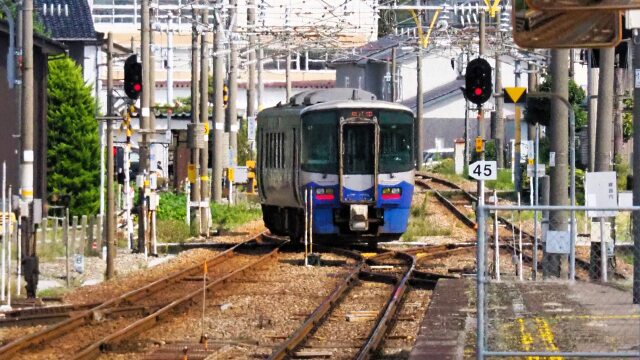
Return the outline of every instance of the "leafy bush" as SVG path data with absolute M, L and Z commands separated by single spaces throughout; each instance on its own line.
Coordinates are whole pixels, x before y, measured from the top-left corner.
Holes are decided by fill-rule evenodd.
M 433 172 L 436 173 L 446 175 L 455 175 L 455 166 L 454 159 L 444 159 L 438 164 L 433 167 Z
M 514 185 L 511 178 L 511 169 L 498 169 L 497 180 L 492 180 L 486 181 L 486 187 L 490 189 L 501 190 L 514 190 Z
M 157 212 L 157 216 L 158 220 L 180 220 L 185 221 L 186 217 L 186 194 L 178 194 L 170 192 L 164 192 L 160 194 L 160 200 L 159 207 Z

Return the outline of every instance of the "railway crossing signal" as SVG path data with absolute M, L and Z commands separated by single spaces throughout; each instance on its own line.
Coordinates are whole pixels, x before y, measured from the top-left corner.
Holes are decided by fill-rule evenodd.
M 137 60 L 137 55 L 133 54 L 127 58 L 124 64 L 124 90 L 127 96 L 132 100 L 136 100 L 140 95 L 142 91 L 143 82 L 142 81 L 142 66 Z
M 465 97 L 471 102 L 477 105 L 481 105 L 487 101 L 491 96 L 493 87 L 492 78 L 492 70 L 490 64 L 485 60 L 481 58 L 476 58 L 468 63 L 465 76 Z

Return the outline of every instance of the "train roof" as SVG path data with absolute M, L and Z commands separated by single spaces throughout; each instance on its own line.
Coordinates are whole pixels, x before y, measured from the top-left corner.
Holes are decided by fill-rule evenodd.
M 306 107 L 301 111 L 301 115 L 308 112 L 336 109 L 351 109 L 355 108 L 370 109 L 379 109 L 403 111 L 414 114 L 411 109 L 403 105 L 395 103 L 375 100 L 371 101 L 351 100 L 343 101 L 345 100 L 340 100 L 336 101 L 331 101 L 317 104 Z
M 331 89 L 310 90 L 301 92 L 292 96 L 287 104 L 278 104 L 277 106 L 263 110 L 263 115 L 268 115 L 273 112 L 290 111 L 297 112 L 301 115 L 309 111 L 317 111 L 335 109 L 360 108 L 369 109 L 385 109 L 403 111 L 413 113 L 411 109 L 405 106 L 395 103 L 377 100 L 375 95 L 364 90 L 351 88 L 335 88 Z

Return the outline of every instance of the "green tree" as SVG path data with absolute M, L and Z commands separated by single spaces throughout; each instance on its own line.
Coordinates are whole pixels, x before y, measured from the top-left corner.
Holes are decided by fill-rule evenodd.
M 569 102 L 573 107 L 576 118 L 576 130 L 587 126 L 587 113 L 582 106 L 587 96 L 585 92 L 573 79 L 569 79 Z M 553 80 L 550 75 L 545 74 L 542 83 L 539 88 L 539 92 L 551 92 L 551 87 L 553 83 Z M 541 99 L 541 102 L 544 102 L 544 106 L 548 108 L 549 104 L 549 99 Z M 546 116 L 551 117 L 550 113 Z M 524 118 L 527 119 L 526 113 Z
M 632 114 L 634 102 L 632 97 L 623 100 L 624 105 L 623 114 L 623 138 L 624 142 L 629 141 L 633 136 L 633 112 Z
M 99 181 L 100 171 L 99 158 L 100 154 L 98 124 L 94 117 L 96 107 L 91 88 L 83 80 L 81 68 L 69 58 L 66 57 L 49 62 L 47 124 L 48 148 L 47 152 L 48 182 L 47 187 L 52 203 L 64 203 L 64 198 L 68 196 L 70 213 L 74 215 L 93 214 L 97 212 L 99 205 Z

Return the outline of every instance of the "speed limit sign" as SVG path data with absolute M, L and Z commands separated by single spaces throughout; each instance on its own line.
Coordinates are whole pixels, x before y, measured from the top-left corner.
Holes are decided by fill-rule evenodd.
M 477 180 L 497 180 L 497 161 L 477 161 L 469 165 L 469 176 Z

